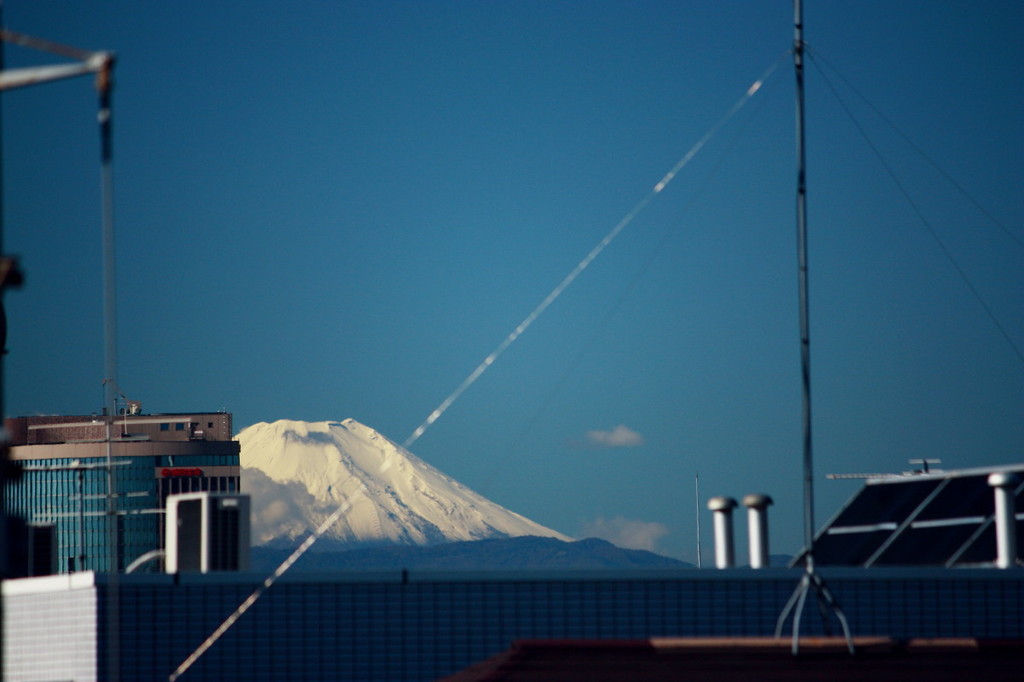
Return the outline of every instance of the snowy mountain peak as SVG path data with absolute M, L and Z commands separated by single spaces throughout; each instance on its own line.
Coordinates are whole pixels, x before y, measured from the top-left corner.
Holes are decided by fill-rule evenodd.
M 309 422 L 285 420 L 253 425 L 239 432 L 245 491 L 252 495 L 255 512 L 254 541 L 259 544 L 292 540 L 320 524 L 340 504 L 349 509 L 326 536 L 337 541 L 362 543 L 385 542 L 423 545 L 441 542 L 529 535 L 569 539 L 561 534 L 497 505 L 436 469 L 376 431 L 350 418 L 339 422 Z

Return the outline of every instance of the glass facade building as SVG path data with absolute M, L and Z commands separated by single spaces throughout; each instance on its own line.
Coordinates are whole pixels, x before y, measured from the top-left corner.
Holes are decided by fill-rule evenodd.
M 57 572 L 124 570 L 146 553 L 163 548 L 165 499 L 171 493 L 202 491 L 239 492 L 239 444 L 230 439 L 231 416 L 224 413 L 184 415 L 125 415 L 114 421 L 110 441 L 105 437 L 107 426 L 102 417 L 42 417 L 8 420 L 8 430 L 13 436 L 12 458 L 21 475 L 5 484 L 5 512 L 35 526 L 53 527 Z

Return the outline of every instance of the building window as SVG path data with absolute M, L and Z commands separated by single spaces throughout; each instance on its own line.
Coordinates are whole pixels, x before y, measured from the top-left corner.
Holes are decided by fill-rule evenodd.
M 183 431 L 185 427 L 185 424 L 180 422 L 175 424 L 175 430 L 178 431 Z
M 167 423 L 161 423 L 160 426 L 160 430 L 163 431 L 168 431 L 169 429 L 169 424 Z

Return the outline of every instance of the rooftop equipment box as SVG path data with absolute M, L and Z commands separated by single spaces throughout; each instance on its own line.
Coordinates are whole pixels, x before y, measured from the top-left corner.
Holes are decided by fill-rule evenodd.
M 250 498 L 246 495 L 206 492 L 168 495 L 166 510 L 166 572 L 171 573 L 186 572 L 239 571 L 249 570 Z

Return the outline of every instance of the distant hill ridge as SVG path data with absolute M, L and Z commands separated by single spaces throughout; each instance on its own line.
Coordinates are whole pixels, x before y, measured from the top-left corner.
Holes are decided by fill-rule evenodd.
M 511 538 L 456 542 L 424 547 L 392 545 L 340 551 L 322 551 L 339 547 L 332 542 L 318 551 L 307 552 L 295 565 L 293 570 L 302 572 L 331 571 L 439 570 L 454 571 L 655 569 L 692 568 L 691 564 L 642 550 L 628 550 L 617 547 L 606 541 L 594 538 L 567 542 L 554 538 L 524 536 Z M 271 572 L 288 556 L 290 550 L 265 547 L 253 547 L 252 569 L 259 572 Z

